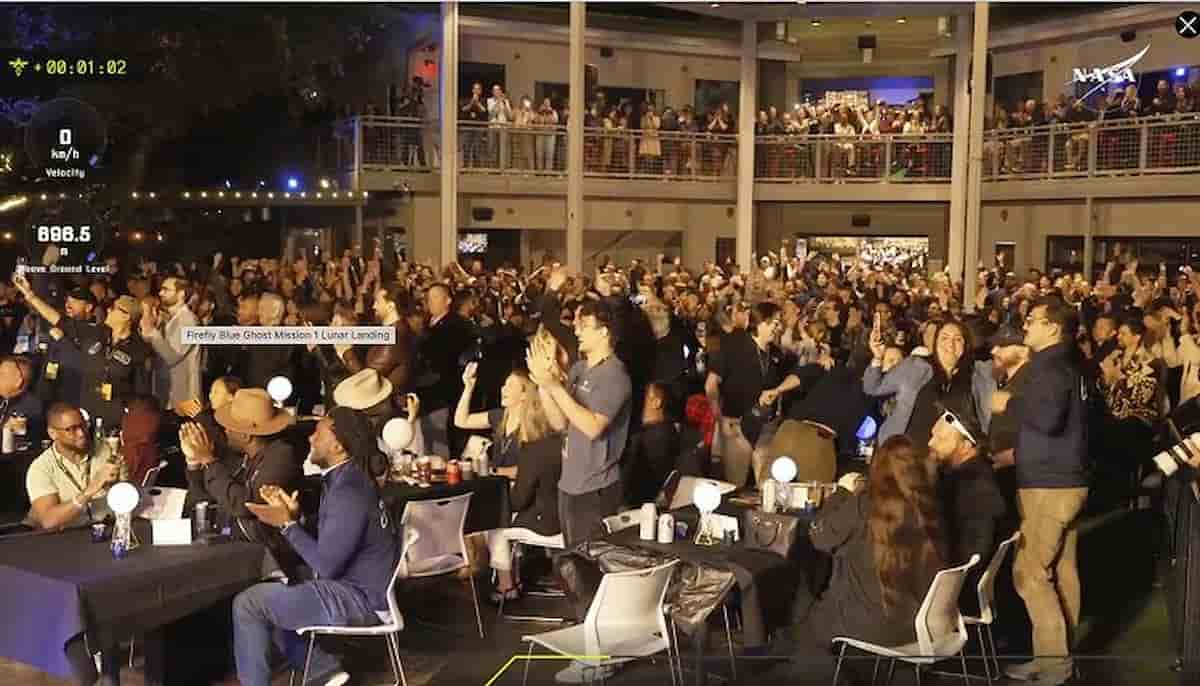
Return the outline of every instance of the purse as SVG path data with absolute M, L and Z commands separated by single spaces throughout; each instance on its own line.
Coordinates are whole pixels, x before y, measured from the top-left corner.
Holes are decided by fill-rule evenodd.
M 742 527 L 744 534 L 743 540 L 746 548 L 774 553 L 789 560 L 796 545 L 801 520 L 793 515 L 778 513 L 769 513 L 756 510 L 748 510 L 743 513 Z

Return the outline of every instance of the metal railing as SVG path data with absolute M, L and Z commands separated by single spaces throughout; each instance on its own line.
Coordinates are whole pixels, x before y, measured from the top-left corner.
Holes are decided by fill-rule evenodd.
M 476 173 L 559 176 L 566 174 L 566 126 L 519 127 L 509 124 L 498 124 L 459 122 L 458 129 L 459 168 L 462 173 Z
M 1058 124 L 1018 129 L 998 129 L 986 131 L 984 135 L 983 179 L 989 181 L 1029 180 L 1061 178 L 1100 178 L 1129 175 L 1150 175 L 1200 172 L 1200 113 L 1072 124 Z
M 727 181 L 737 179 L 737 136 L 729 134 L 689 133 L 655 130 L 586 128 L 584 132 L 584 174 L 589 177 L 625 179 L 671 179 L 695 181 Z
M 802 134 L 791 135 L 757 136 L 755 140 L 755 181 L 775 183 L 828 183 L 832 182 L 887 183 L 949 182 L 951 174 L 952 134 L 865 135 L 847 136 Z
M 1016 129 L 992 129 L 984 132 L 983 179 L 990 182 L 1018 180 L 1100 178 L 1128 175 L 1200 173 L 1200 112 L 1192 114 Z M 755 138 L 755 180 L 762 183 L 948 183 L 951 175 L 952 134 L 892 135 L 795 135 L 759 136 Z M 584 174 L 589 178 L 725 181 L 737 179 L 737 136 L 730 134 L 685 133 L 656 130 L 586 128 L 584 132 Z M 336 122 L 333 139 L 337 169 L 342 172 L 391 170 L 413 172 L 437 172 L 441 161 L 439 122 L 407 118 L 367 115 Z M 519 128 L 511 125 L 458 122 L 458 162 L 462 173 L 558 176 L 566 174 L 567 135 L 565 126 Z

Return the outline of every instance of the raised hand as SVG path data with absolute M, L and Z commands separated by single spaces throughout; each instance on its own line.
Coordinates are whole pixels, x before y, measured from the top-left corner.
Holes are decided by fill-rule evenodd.
M 462 379 L 464 386 L 473 387 L 477 381 L 478 362 L 471 362 L 466 365 L 462 377 Z

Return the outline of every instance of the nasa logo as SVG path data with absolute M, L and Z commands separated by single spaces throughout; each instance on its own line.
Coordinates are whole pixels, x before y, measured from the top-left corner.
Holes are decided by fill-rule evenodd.
M 1072 79 L 1066 85 L 1073 85 L 1081 83 L 1093 83 L 1098 84 L 1078 98 L 1084 100 L 1094 93 L 1109 84 L 1134 83 L 1137 79 L 1132 68 L 1144 58 L 1150 48 L 1150 43 L 1140 51 L 1131 57 L 1106 67 L 1072 68 Z

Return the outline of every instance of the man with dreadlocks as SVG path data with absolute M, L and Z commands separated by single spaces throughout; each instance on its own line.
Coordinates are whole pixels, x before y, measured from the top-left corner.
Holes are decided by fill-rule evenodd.
M 242 686 L 269 686 L 271 679 L 271 644 L 272 638 L 293 667 L 303 667 L 305 642 L 294 632 L 304 626 L 368 626 L 380 623 L 376 612 L 388 610 L 387 590 L 397 562 L 397 544 L 368 469 L 378 445 L 366 417 L 348 408 L 337 407 L 319 422 L 310 440 L 312 450 L 311 461 L 322 470 L 322 501 L 314 537 L 302 522 L 297 492 L 289 494 L 275 486 L 263 486 L 261 494 L 266 505 L 247 503 L 247 507 L 263 524 L 281 528 L 284 536 L 315 574 L 316 579 L 289 586 L 276 583 L 261 583 L 237 595 L 233 605 L 236 666 Z M 313 645 L 309 683 L 341 686 L 349 680 L 336 658 Z

